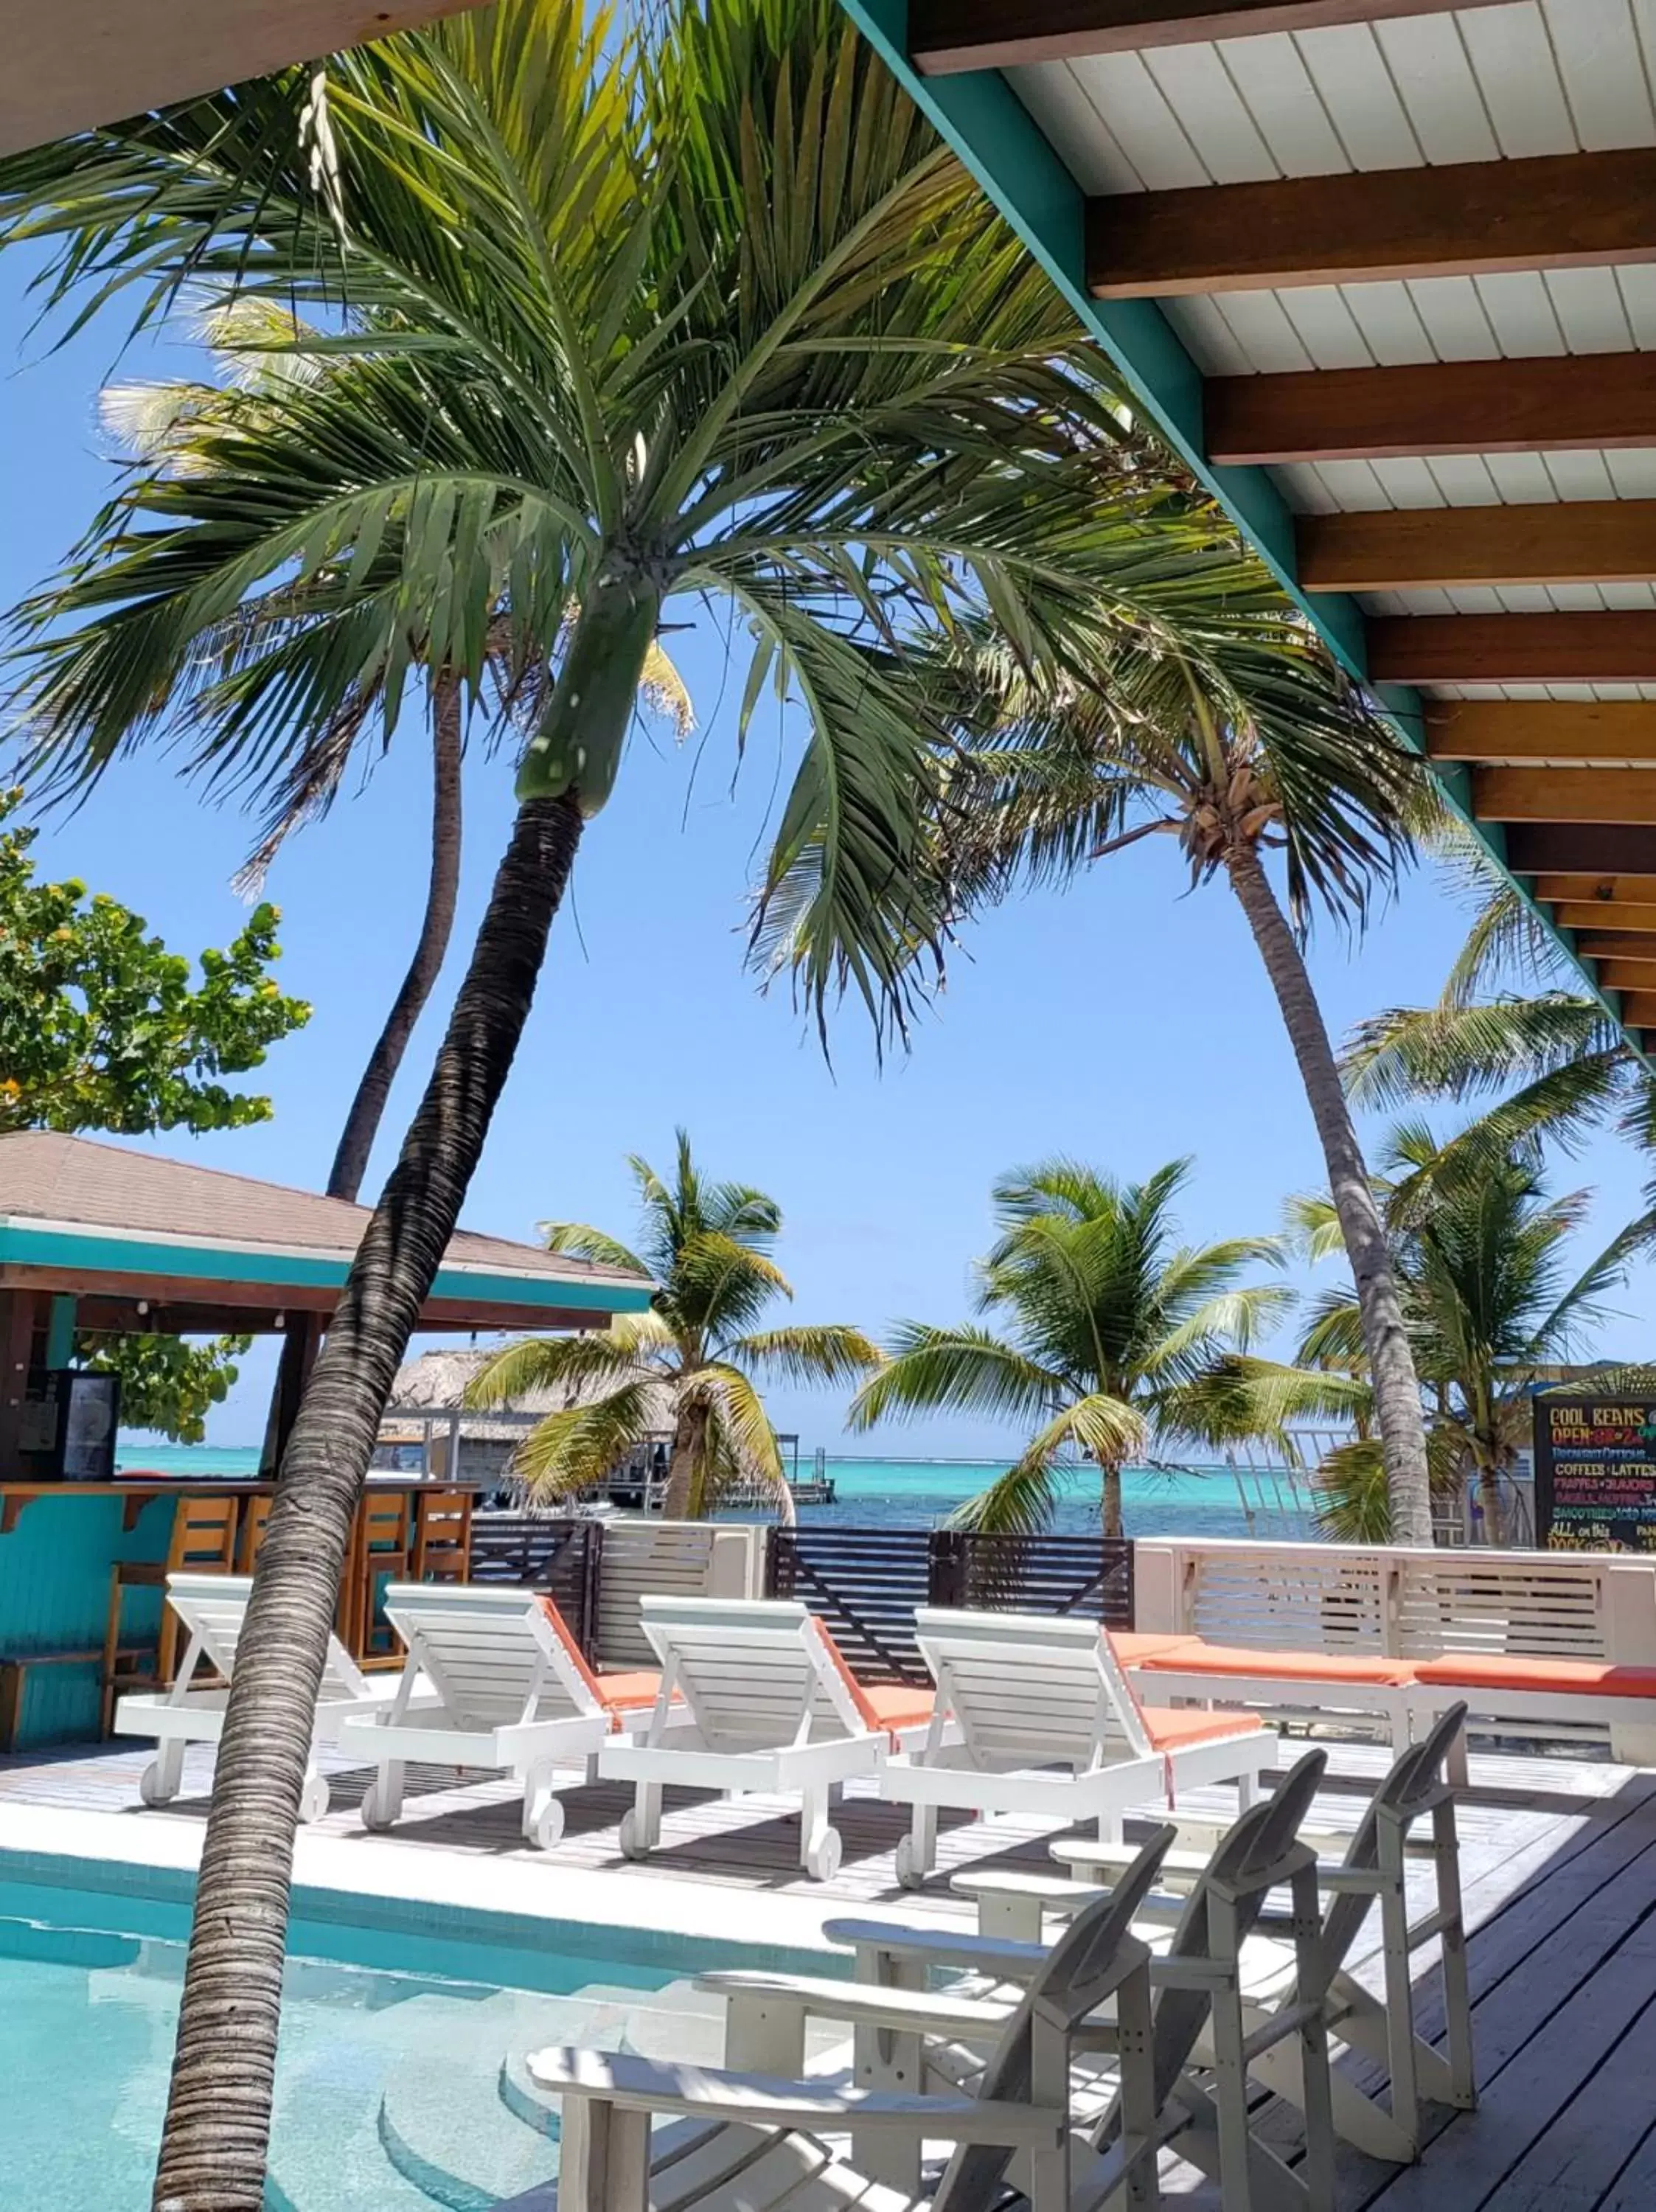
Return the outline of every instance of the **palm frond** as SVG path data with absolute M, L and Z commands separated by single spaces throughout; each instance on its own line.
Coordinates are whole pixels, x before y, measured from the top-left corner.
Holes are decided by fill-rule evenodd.
M 802 1385 L 855 1382 L 882 1364 L 883 1356 L 878 1346 L 862 1332 L 846 1325 L 808 1324 L 749 1334 L 726 1340 L 719 1349 L 722 1359 L 743 1367 L 755 1367 L 789 1382 Z
M 540 1503 L 569 1497 L 604 1482 L 624 1454 L 649 1433 L 653 1385 L 641 1380 L 624 1383 L 591 1403 L 555 1412 L 542 1419 L 515 1449 L 510 1470 L 532 1498 Z

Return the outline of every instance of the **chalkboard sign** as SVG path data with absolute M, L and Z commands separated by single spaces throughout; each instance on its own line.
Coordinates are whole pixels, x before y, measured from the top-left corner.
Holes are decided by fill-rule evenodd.
M 1656 1394 L 1617 1392 L 1611 1376 L 1608 1389 L 1575 1388 L 1537 1395 L 1535 1405 L 1535 1491 L 1538 1540 L 1551 1548 L 1656 1552 Z

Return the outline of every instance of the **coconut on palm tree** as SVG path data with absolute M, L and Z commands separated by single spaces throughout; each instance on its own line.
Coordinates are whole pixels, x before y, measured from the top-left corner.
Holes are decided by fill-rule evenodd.
M 572 0 L 501 0 L 501 5 L 298 71 L 0 163 L 0 237 L 49 251 L 48 295 L 134 283 L 150 308 L 181 283 L 273 301 L 325 326 L 292 343 L 329 366 L 260 393 L 257 433 L 203 474 L 141 474 L 100 558 L 76 575 L 68 629 L 25 633 L 32 687 L 66 779 L 85 781 L 154 721 L 185 642 L 295 579 L 329 578 L 338 619 L 303 630 L 234 723 L 224 758 L 252 774 L 290 699 L 345 698 L 378 655 L 386 719 L 393 724 L 420 635 L 428 663 L 481 683 L 495 615 L 506 605 L 513 670 L 555 669 L 517 766 L 517 812 L 433 1073 L 359 1249 L 286 1449 L 218 1754 L 156 2196 L 176 2212 L 257 2212 L 262 2204 L 292 1853 L 315 1700 L 350 1522 L 397 1370 L 457 1218 L 522 1031 L 581 839 L 615 786 L 645 664 L 670 599 L 716 606 L 753 641 L 737 735 L 767 687 L 798 703 L 799 741 L 763 883 L 818 1017 L 846 988 L 885 1026 L 903 1019 L 913 952 L 940 928 L 919 858 L 932 757 L 922 694 L 898 677 L 907 641 L 944 618 L 988 608 L 1037 638 L 1087 556 L 1122 537 L 1099 491 L 1123 434 L 1093 353 L 1038 270 L 828 0 L 672 2 L 622 29 Z M 1186 556 L 1177 531 L 1135 536 L 1119 605 Z
M 706 1518 L 731 1489 L 756 1487 L 768 1492 L 785 1522 L 793 1520 L 792 1493 L 755 1376 L 832 1384 L 855 1380 L 880 1362 L 877 1348 L 858 1329 L 834 1323 L 755 1328 L 767 1306 L 793 1295 L 773 1255 L 783 1223 L 776 1200 L 750 1186 L 706 1179 L 695 1164 L 687 1133 L 679 1130 L 670 1183 L 636 1155 L 628 1162 L 640 1193 L 643 1235 L 634 1249 L 585 1224 L 542 1224 L 547 1248 L 650 1274 L 658 1285 L 647 1313 L 615 1317 L 606 1331 L 506 1345 L 470 1380 L 464 1401 L 473 1407 L 497 1407 L 527 1390 L 567 1393 L 568 1401 L 543 1418 L 515 1453 L 513 1470 L 537 1502 L 567 1498 L 603 1484 L 621 1458 L 666 1423 L 672 1429 L 663 1510 L 670 1518 Z
M 998 1240 L 979 1269 L 979 1323 L 943 1327 L 908 1321 L 895 1331 L 887 1358 L 852 1401 L 853 1428 L 946 1409 L 1028 1425 L 1031 1437 L 1014 1467 L 959 1512 L 961 1523 L 993 1533 L 1034 1533 L 1051 1522 L 1065 1466 L 1079 1459 L 1097 1468 L 1103 1534 L 1122 1534 L 1122 1471 L 1159 1439 L 1222 1444 L 1250 1434 L 1279 1434 L 1296 1414 L 1322 1413 L 1346 1395 L 1338 1384 L 1257 1358 L 1251 1350 L 1260 1334 L 1282 1320 L 1294 1297 L 1283 1284 L 1243 1281 L 1253 1268 L 1282 1265 L 1280 1238 L 1238 1238 L 1197 1248 L 1178 1243 L 1173 1207 L 1189 1179 L 1190 1162 L 1168 1163 L 1140 1183 L 1123 1183 L 1083 1164 L 1060 1158 L 1004 1176 L 993 1188 Z
M 1532 1431 L 1532 1390 L 1590 1348 L 1590 1332 L 1604 1322 L 1603 1296 L 1625 1282 L 1629 1262 L 1653 1234 L 1647 1218 L 1630 1224 L 1577 1273 L 1567 1267 L 1566 1249 L 1584 1224 L 1592 1194 L 1547 1194 L 1533 1148 L 1442 1144 L 1417 1125 L 1394 1131 L 1375 1192 L 1385 1213 L 1416 1367 L 1426 1395 L 1429 1449 L 1436 1491 L 1457 1498 L 1474 1481 L 1489 1540 L 1509 1540 L 1513 1469 Z M 1386 1541 L 1392 1533 L 1382 1475 L 1374 1443 L 1361 1437 L 1331 1454 L 1319 1471 L 1326 1530 L 1344 1540 Z M 1349 1290 L 1327 1292 L 1317 1302 L 1298 1351 L 1301 1362 L 1362 1376 L 1366 1370 L 1355 1301 Z M 1330 1249 L 1327 1200 L 1299 1201 L 1297 1213 L 1315 1249 Z
M 1322 1147 L 1341 1231 L 1354 1269 L 1395 1524 L 1416 1540 L 1430 1540 L 1430 1504 L 1419 1395 L 1386 1240 L 1331 1044 L 1305 960 L 1305 939 L 1317 914 L 1356 927 L 1408 854 L 1407 823 L 1418 801 L 1420 768 L 1287 611 L 1261 565 L 1228 539 L 1214 516 L 1199 579 L 1180 579 L 1177 629 L 1137 635 L 1077 623 L 1056 655 L 1036 665 L 987 634 L 952 647 L 941 675 L 959 684 L 953 753 L 938 806 L 936 849 L 958 913 L 1003 898 L 1023 879 L 1063 880 L 1126 846 L 1158 835 L 1175 842 L 1192 881 L 1226 880 L 1242 910 L 1277 1000 Z

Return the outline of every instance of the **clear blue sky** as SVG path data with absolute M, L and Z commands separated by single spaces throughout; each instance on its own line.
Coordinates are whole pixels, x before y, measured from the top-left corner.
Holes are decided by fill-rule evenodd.
M 626 1237 L 634 1227 L 625 1154 L 665 1159 L 676 1123 L 686 1124 L 707 1166 L 767 1188 L 786 1209 L 783 1263 L 796 1285 L 798 1318 L 855 1322 L 877 1331 L 899 1316 L 946 1322 L 967 1311 L 970 1261 L 986 1243 L 991 1179 L 1004 1169 L 1063 1150 L 1131 1177 L 1186 1152 L 1198 1163 L 1184 1225 L 1194 1239 L 1274 1229 L 1283 1194 L 1321 1182 L 1320 1156 L 1277 1011 L 1241 918 L 1221 885 L 1190 896 L 1172 844 L 1156 839 L 1115 857 L 1070 893 L 1029 896 L 977 927 L 954 960 L 947 994 L 904 1057 L 877 1069 L 862 1016 L 848 1007 L 835 1026 L 832 1070 L 784 992 L 761 997 L 743 966 L 743 898 L 774 795 L 782 733 L 760 731 L 732 791 L 735 702 L 719 637 L 705 629 L 671 641 L 704 727 L 686 750 L 634 740 L 616 799 L 590 832 L 528 1033 L 465 1212 L 469 1226 L 520 1237 L 547 1215 L 592 1219 Z M 283 910 L 282 982 L 315 1005 L 310 1028 L 278 1048 L 256 1081 L 276 1102 L 270 1124 L 209 1139 L 159 1139 L 156 1148 L 278 1181 L 319 1185 L 361 1065 L 404 968 L 419 911 L 427 854 L 427 757 L 416 715 L 361 790 L 289 847 L 270 882 Z M 251 839 L 246 817 L 203 805 L 159 747 L 120 765 L 79 812 L 50 817 L 36 852 L 46 871 L 79 876 L 132 905 L 179 951 L 226 942 L 243 917 L 229 881 Z M 9 606 L 68 548 L 111 480 L 94 407 L 115 337 L 94 331 L 50 358 L 25 334 L 21 266 L 0 262 L 0 479 L 7 488 L 0 602 Z M 1354 952 L 1332 932 L 1313 950 L 1315 979 L 1336 1032 L 1370 1009 L 1432 994 L 1459 941 L 1463 916 L 1429 879 L 1416 878 Z M 416 1097 L 509 817 L 509 769 L 478 750 L 468 766 L 465 882 L 454 957 L 397 1089 L 369 1185 L 376 1188 Z M 1598 1188 L 1592 1228 L 1602 1240 L 1636 1210 L 1641 1175 L 1634 1156 L 1604 1139 L 1558 1176 Z M 1002 1434 L 951 1418 L 854 1445 L 915 1454 L 998 1450 Z M 257 1441 L 271 1363 L 261 1346 L 214 1427 L 215 1443 Z M 836 1401 L 779 1390 L 771 1400 L 778 1423 L 833 1449 L 842 1441 Z M 1649 1358 L 1651 1274 L 1635 1279 L 1602 1351 Z

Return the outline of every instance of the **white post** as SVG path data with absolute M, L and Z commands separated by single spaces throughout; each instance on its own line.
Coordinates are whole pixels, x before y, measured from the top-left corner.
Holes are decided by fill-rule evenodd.
M 1191 1626 L 1185 1620 L 1181 1549 L 1172 1541 L 1140 1539 L 1134 1545 L 1134 1627 L 1139 1632 L 1184 1633 Z
M 1656 1561 L 1630 1560 L 1609 1562 L 1602 1568 L 1601 1593 L 1606 1656 L 1612 1663 L 1656 1667 Z M 1656 1768 L 1656 1725 L 1641 1724 L 1631 1717 L 1641 1709 L 1644 1700 L 1628 1700 L 1629 1720 L 1611 1724 L 1611 1753 L 1618 1762 Z

